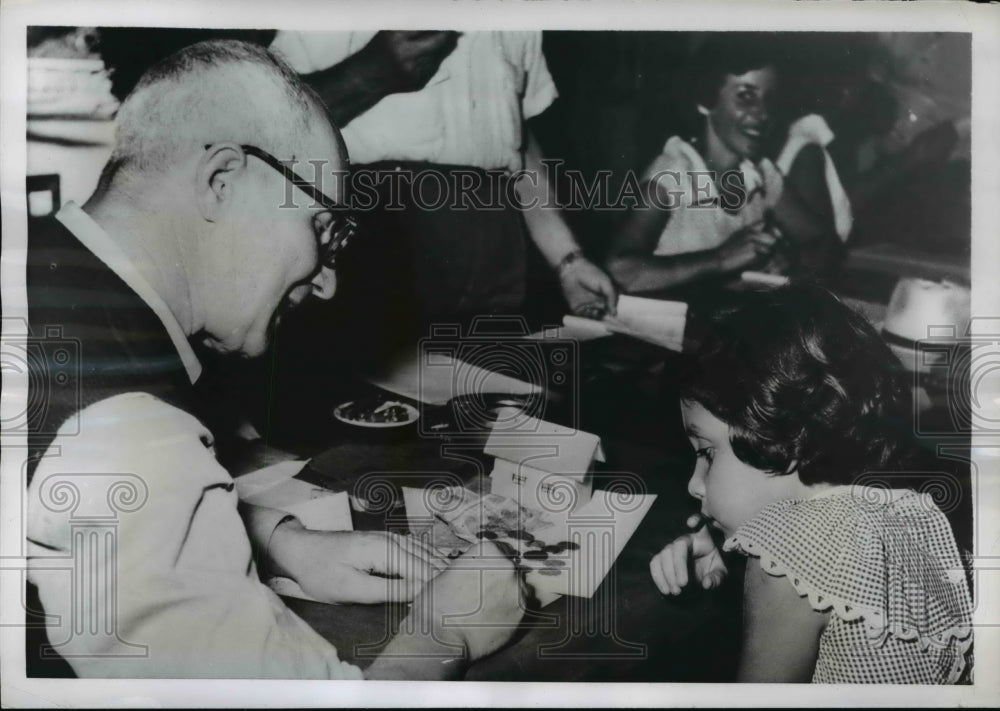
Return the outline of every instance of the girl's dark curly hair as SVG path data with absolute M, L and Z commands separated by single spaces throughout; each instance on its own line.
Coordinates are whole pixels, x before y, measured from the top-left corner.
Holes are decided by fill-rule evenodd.
M 739 307 L 718 312 L 706 321 L 704 338 L 693 354 L 681 384 L 681 400 L 698 403 L 730 426 L 730 441 L 737 458 L 758 469 L 784 475 L 796 471 L 804 483 L 848 484 L 865 471 L 903 468 L 911 454 L 906 443 L 911 421 L 910 390 L 900 364 L 871 325 L 826 290 L 816 286 L 796 285 L 768 291 L 748 293 Z

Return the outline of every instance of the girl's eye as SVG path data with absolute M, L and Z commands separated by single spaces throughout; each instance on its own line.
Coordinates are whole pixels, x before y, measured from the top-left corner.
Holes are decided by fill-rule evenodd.
M 714 449 L 707 447 L 695 450 L 696 457 L 700 459 L 703 458 L 710 462 L 711 462 L 714 454 Z

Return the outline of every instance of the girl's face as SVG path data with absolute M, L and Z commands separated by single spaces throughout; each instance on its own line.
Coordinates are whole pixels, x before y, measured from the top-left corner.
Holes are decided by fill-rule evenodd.
M 707 145 L 710 156 L 716 165 L 735 166 L 745 159 L 756 160 L 760 158 L 773 122 L 772 108 L 778 85 L 777 74 L 772 66 L 752 70 L 740 76 L 728 75 L 719 91 L 715 106 L 708 111 Z
M 809 488 L 802 484 L 797 473 L 776 475 L 755 468 L 738 459 L 732 449 L 728 425 L 699 404 L 685 401 L 682 405 L 682 415 L 688 437 L 697 453 L 695 469 L 688 486 L 689 493 L 701 501 L 701 512 L 712 520 L 714 526 L 729 536 L 744 523 L 755 516 L 767 505 L 787 498 L 800 498 L 810 495 Z

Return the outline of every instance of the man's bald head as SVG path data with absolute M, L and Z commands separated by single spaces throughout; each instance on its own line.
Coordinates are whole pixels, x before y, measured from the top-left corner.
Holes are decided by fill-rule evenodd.
M 318 132 L 325 136 L 329 133 L 324 105 L 319 97 L 282 61 L 260 46 L 239 41 L 215 40 L 191 45 L 166 58 L 149 69 L 123 103 L 118 113 L 114 149 L 101 181 L 106 188 L 116 177 L 141 180 L 169 169 L 182 155 L 212 143 L 228 141 L 261 146 L 283 159 L 297 157 L 315 149 L 312 138 Z
M 218 40 L 188 46 L 149 69 L 119 109 L 114 150 L 97 189 L 83 209 L 114 238 L 169 306 L 188 335 L 221 352 L 257 356 L 265 351 L 275 314 L 298 303 L 311 294 L 330 299 L 337 283 L 332 268 L 321 263 L 321 249 L 330 241 L 333 215 L 261 156 L 269 153 L 280 160 L 309 161 L 316 170 L 299 175 L 325 194 L 329 203 L 344 204 L 344 186 L 338 181 L 323 187 L 318 163 L 339 172 L 346 168 L 346 151 L 338 131 L 330 124 L 322 101 L 282 62 L 257 44 Z M 245 149 L 250 145 L 265 153 Z

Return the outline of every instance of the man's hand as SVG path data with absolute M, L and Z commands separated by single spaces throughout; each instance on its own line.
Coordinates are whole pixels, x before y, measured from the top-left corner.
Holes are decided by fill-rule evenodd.
M 558 266 L 558 274 L 563 293 L 571 313 L 589 318 L 598 319 L 616 314 L 617 298 L 616 289 L 611 279 L 605 272 L 577 252 Z
M 463 676 L 468 663 L 491 654 L 512 638 L 523 615 L 523 580 L 509 559 L 492 543 L 484 542 L 455 560 L 451 567 L 433 580 L 413 601 L 409 615 L 401 624 L 400 630 L 366 672 L 366 678 L 426 680 L 459 679 Z
M 460 645 L 465 648 L 468 661 L 474 661 L 491 654 L 512 638 L 523 615 L 523 581 L 510 560 L 493 543 L 485 542 L 455 560 L 451 567 L 434 579 L 413 601 L 410 616 L 416 629 L 431 629 L 434 640 L 439 643 Z
M 447 566 L 447 561 L 416 539 L 383 532 L 327 532 L 308 529 L 295 519 L 282 523 L 275 531 L 271 541 L 269 554 L 272 572 L 295 580 L 305 593 L 323 602 L 344 603 L 375 603 L 388 601 L 399 602 L 411 600 L 428 581 Z
M 690 560 L 694 559 L 694 571 L 696 579 L 704 589 L 711 589 L 721 585 L 728 571 L 706 525 L 698 530 L 681 536 L 666 546 L 650 561 L 650 571 L 657 588 L 665 595 L 678 595 L 689 582 L 688 568 Z M 688 520 L 688 525 L 696 524 L 698 516 L 693 516 Z
M 400 93 L 421 90 L 437 71 L 441 63 L 455 48 L 460 33 L 452 31 L 394 31 L 384 30 L 378 32 L 361 51 L 365 57 L 381 69 L 379 74 L 383 79 L 385 93 Z

